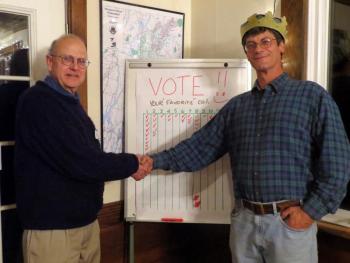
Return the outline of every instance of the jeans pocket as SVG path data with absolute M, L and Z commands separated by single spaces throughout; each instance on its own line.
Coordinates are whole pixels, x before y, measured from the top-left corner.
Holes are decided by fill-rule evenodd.
M 284 220 L 283 219 L 279 214 L 279 220 L 282 226 L 289 231 L 296 232 L 294 233 L 299 233 L 306 232 L 312 228 L 313 224 L 312 224 L 307 228 L 297 229 L 290 226 L 289 227 L 288 223 Z
M 242 209 L 243 209 L 241 204 L 237 203 L 236 203 L 231 213 L 231 218 L 233 218 L 239 216 L 240 212 L 241 214 Z

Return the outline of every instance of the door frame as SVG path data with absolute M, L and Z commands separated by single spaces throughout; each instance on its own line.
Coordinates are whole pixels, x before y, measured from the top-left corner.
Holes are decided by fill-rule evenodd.
M 326 89 L 327 89 L 329 80 L 329 66 L 330 30 L 330 25 L 331 19 L 330 15 L 331 9 L 331 1 L 327 0 L 309 0 L 308 7 L 308 33 L 307 40 L 308 38 L 307 53 L 307 71 L 306 73 L 308 81 L 309 79 L 318 83 Z
M 66 0 L 66 10 L 67 24 L 68 30 L 67 28 L 68 33 L 72 33 L 79 36 L 87 45 L 87 0 Z M 87 77 L 80 88 L 78 92 L 80 97 L 81 104 L 87 112 L 88 107 L 87 102 Z

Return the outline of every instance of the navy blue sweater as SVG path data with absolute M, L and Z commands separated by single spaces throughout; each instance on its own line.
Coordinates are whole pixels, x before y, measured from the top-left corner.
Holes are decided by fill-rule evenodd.
M 35 86 L 27 90 L 21 97 L 18 104 L 16 122 L 15 169 L 17 208 L 24 229 L 64 229 L 84 226 L 94 221 L 103 203 L 104 181 L 127 178 L 138 169 L 137 157 L 132 154 L 123 154 L 106 153 L 101 150 L 99 142 L 95 137 L 95 127 L 77 99 L 59 93 L 40 80 Z

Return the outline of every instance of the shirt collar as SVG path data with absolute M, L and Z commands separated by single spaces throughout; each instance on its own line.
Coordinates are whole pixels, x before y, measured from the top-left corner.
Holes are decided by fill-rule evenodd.
M 73 94 L 69 92 L 62 87 L 57 80 L 50 75 L 47 75 L 44 80 L 45 83 L 51 88 L 62 95 L 75 99 L 75 100 L 79 101 L 79 97 L 78 93 Z
M 283 73 L 273 80 L 267 85 L 267 87 L 271 87 L 272 90 L 276 93 L 282 89 L 285 85 L 285 83 L 288 79 L 288 74 L 285 72 Z M 259 87 L 258 80 L 256 80 L 252 88 L 252 92 L 254 92 L 259 91 Z

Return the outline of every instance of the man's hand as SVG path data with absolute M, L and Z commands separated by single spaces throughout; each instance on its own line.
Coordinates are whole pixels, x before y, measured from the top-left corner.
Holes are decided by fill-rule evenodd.
M 293 206 L 295 207 L 290 207 L 282 211 L 281 214 L 282 219 L 292 228 L 297 229 L 306 229 L 310 227 L 314 221 L 300 206 Z
M 138 170 L 131 176 L 137 181 L 140 180 L 147 176 L 152 170 L 153 166 L 153 159 L 150 157 L 146 155 L 137 155 L 137 157 L 139 162 L 139 166 Z
M 146 155 L 140 155 L 142 156 L 138 156 L 139 160 L 139 164 L 141 164 L 141 165 L 146 172 L 147 170 L 147 173 L 151 173 L 151 172 L 153 168 L 153 160 L 150 156 Z

